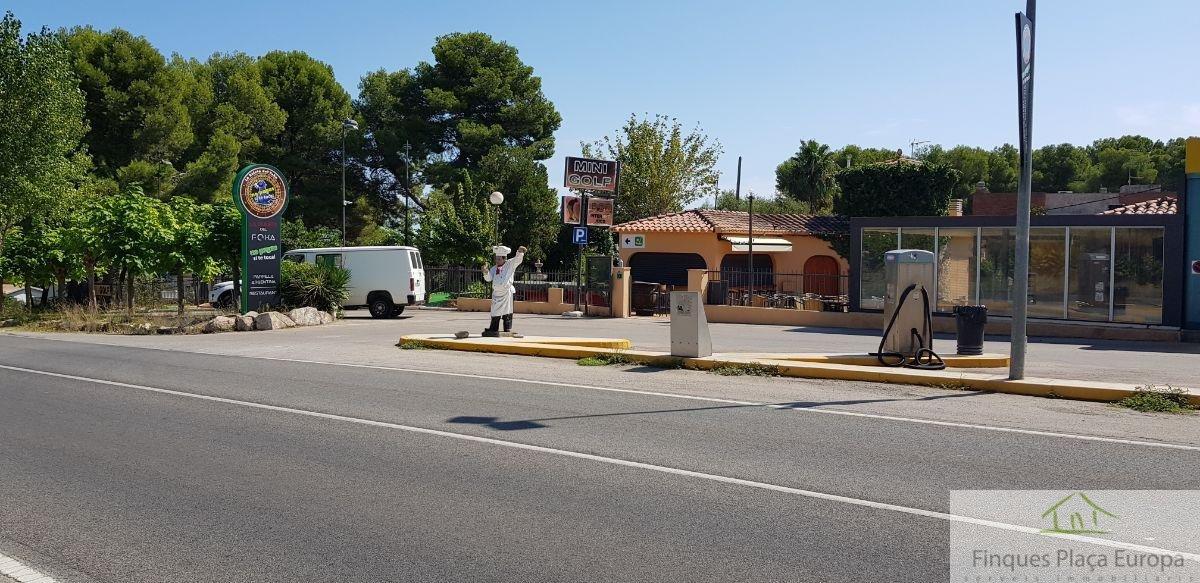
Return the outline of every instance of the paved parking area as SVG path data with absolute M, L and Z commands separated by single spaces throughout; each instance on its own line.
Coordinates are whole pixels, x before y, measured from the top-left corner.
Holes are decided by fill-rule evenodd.
M 1031 338 L 1027 360 L 1027 376 L 1194 387 L 1200 386 L 1200 344 L 1045 338 Z M 715 352 L 867 353 L 877 350 L 880 335 L 871 331 L 785 326 L 730 324 L 709 324 Z M 629 338 L 637 349 L 669 351 L 669 320 L 665 318 L 581 319 L 517 314 L 515 328 L 528 334 Z M 418 310 L 406 319 L 384 325 L 371 334 L 394 330 L 399 333 L 447 333 L 466 329 L 476 334 L 486 323 L 486 314 Z M 985 344 L 985 352 L 1008 354 L 1010 347 L 1006 338 L 990 338 Z M 955 342 L 953 335 L 940 335 L 935 340 L 935 351 L 954 354 Z M 350 323 L 358 319 L 358 314 L 350 313 Z

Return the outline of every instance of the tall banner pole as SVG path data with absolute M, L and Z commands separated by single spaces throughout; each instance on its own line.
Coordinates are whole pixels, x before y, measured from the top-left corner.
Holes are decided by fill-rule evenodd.
M 1010 300 L 1012 307 L 1012 323 L 1010 347 L 1010 380 L 1024 379 L 1027 344 L 1027 312 L 1028 304 L 1029 242 L 1031 201 L 1032 151 L 1032 115 L 1034 67 L 1036 0 L 1027 0 L 1026 13 L 1015 13 L 1017 52 L 1019 133 L 1020 147 L 1020 171 L 1016 217 L 1015 267 L 1013 288 Z
M 1183 327 L 1188 330 L 1200 330 L 1200 138 L 1192 137 L 1187 139 L 1185 147 L 1185 185 L 1184 194 L 1179 206 L 1184 217 L 1185 233 L 1185 274 Z
M 261 164 L 252 164 L 240 169 L 232 184 L 232 196 L 243 218 L 241 249 L 241 313 L 279 307 L 281 303 L 279 293 L 280 280 L 281 238 L 280 232 L 282 215 L 289 199 L 289 188 L 282 172 L 272 166 Z

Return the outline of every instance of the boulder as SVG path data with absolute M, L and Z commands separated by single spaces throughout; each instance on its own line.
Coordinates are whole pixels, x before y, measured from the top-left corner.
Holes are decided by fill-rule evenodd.
M 288 313 L 288 317 L 294 322 L 296 326 L 312 326 L 322 324 L 318 309 L 311 307 L 303 307 L 292 310 Z
M 255 311 L 249 311 L 242 315 L 252 318 L 256 318 L 259 314 L 259 312 Z
M 248 314 L 247 315 L 237 316 L 235 318 L 235 329 L 238 331 L 250 331 L 255 330 L 255 317 Z M 256 312 L 254 316 L 258 316 Z
M 235 330 L 235 318 L 228 316 L 216 316 L 210 320 L 205 324 L 203 329 L 204 333 L 228 332 Z
M 255 318 L 255 328 L 258 330 L 274 330 L 293 327 L 296 325 L 288 316 L 278 312 L 271 311 L 260 314 Z
M 149 322 L 144 322 L 134 326 L 130 334 L 141 335 L 150 335 L 156 333 L 157 327 Z
M 12 327 L 18 325 L 18 321 L 14 319 L 7 319 L 0 322 L 0 328 L 5 327 Z
M 320 324 L 329 324 L 334 323 L 336 319 L 333 315 L 328 312 L 320 311 L 318 313 L 320 320 Z

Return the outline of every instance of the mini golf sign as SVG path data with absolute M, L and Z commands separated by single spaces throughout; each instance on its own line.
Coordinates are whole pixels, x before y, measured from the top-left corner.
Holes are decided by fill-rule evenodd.
M 612 193 L 617 190 L 619 175 L 619 163 L 612 161 L 573 157 L 566 157 L 564 179 L 564 187 L 603 193 Z
M 280 231 L 282 214 L 286 207 L 289 195 L 287 181 L 279 170 L 269 165 L 255 164 L 241 168 L 232 184 L 232 196 L 243 217 L 241 257 L 241 313 L 279 306 L 281 243 Z

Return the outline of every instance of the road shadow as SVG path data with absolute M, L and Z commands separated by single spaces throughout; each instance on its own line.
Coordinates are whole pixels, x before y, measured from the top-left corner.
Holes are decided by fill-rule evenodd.
M 814 401 L 802 401 L 778 403 L 717 405 L 713 406 L 665 409 L 563 416 L 505 421 L 493 416 L 458 416 L 448 419 L 447 423 L 478 425 L 499 431 L 513 431 L 544 428 L 551 427 L 544 422 L 644 415 L 670 414 L 739 409 L 756 408 L 775 410 L 815 409 L 827 406 L 846 406 L 890 402 L 917 402 L 951 398 L 961 398 L 992 394 L 992 391 L 965 391 L 953 393 L 927 396 L 915 398 L 892 398 L 845 400 L 820 402 Z

